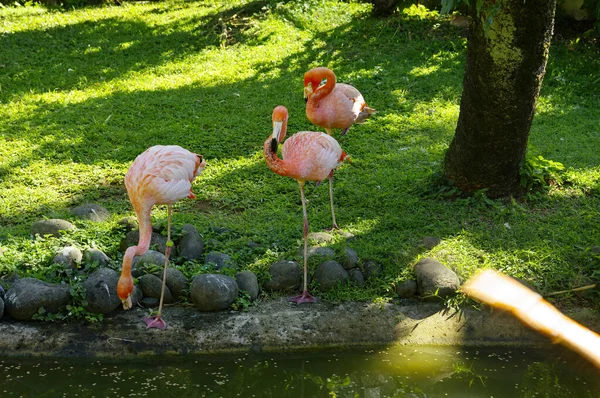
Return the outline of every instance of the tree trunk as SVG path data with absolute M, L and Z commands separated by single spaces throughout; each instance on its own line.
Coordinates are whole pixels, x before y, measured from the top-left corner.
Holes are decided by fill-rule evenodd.
M 529 133 L 547 61 L 554 20 L 555 0 L 484 0 L 478 17 L 475 7 L 476 1 L 471 2 L 470 12 L 472 20 L 468 42 L 466 64 L 459 118 L 454 138 L 446 154 L 444 162 L 444 173 L 459 189 L 471 193 L 485 188 L 489 197 L 506 196 L 520 192 L 520 166 L 525 156 Z

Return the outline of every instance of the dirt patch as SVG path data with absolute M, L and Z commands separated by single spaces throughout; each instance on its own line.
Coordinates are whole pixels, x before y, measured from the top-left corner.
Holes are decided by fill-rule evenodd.
M 461 312 L 449 311 L 436 304 L 380 305 L 361 303 L 294 305 L 281 299 L 262 303 L 244 312 L 232 311 L 228 312 L 202 313 L 190 307 L 166 307 L 164 318 L 168 321 L 168 330 L 147 329 L 142 319 L 148 313 L 141 309 L 117 312 L 105 318 L 101 324 L 59 324 L 36 322 L 23 322 L 6 319 L 0 320 L 0 356 L 32 355 L 36 356 L 97 357 L 117 356 L 124 357 L 164 354 L 207 354 L 231 352 L 294 351 L 323 348 L 401 344 L 408 345 L 518 346 L 538 346 L 547 344 L 547 340 L 532 332 L 510 316 L 502 312 L 468 308 Z M 600 330 L 600 318 L 597 314 L 581 311 L 569 315 L 596 331 Z

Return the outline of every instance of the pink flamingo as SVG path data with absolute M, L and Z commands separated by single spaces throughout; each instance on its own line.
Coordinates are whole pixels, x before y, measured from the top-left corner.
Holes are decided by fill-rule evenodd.
M 334 138 L 321 132 L 309 132 L 305 131 L 296 133 L 286 140 L 282 147 L 282 159 L 277 156 L 277 146 L 285 137 L 287 128 L 288 112 L 284 106 L 277 106 L 272 113 L 273 134 L 265 141 L 263 151 L 264 157 L 269 168 L 279 175 L 290 177 L 298 181 L 300 188 L 304 220 L 304 279 L 303 294 L 287 299 L 299 304 L 304 303 L 313 303 L 317 300 L 308 292 L 307 283 L 307 263 L 308 249 L 307 245 L 308 223 L 304 186 L 306 181 L 322 182 L 338 166 L 349 157 Z
M 205 168 L 206 164 L 202 157 L 178 146 L 164 146 L 158 145 L 150 148 L 138 156 L 130 167 L 125 177 L 125 185 L 139 223 L 139 240 L 138 245 L 127 248 L 123 258 L 122 271 L 116 288 L 125 310 L 132 307 L 131 295 L 133 290 L 133 281 L 131 273 L 132 261 L 134 257 L 145 254 L 149 248 L 152 234 L 152 228 L 150 216 L 154 205 L 166 204 L 168 211 L 168 232 L 161 294 L 157 316 L 143 318 L 149 328 L 155 328 L 166 329 L 166 322 L 161 318 L 166 279 L 166 273 L 172 245 L 170 234 L 171 205 L 177 201 L 186 197 L 195 198 L 191 183 L 201 172 Z
M 328 134 L 332 135 L 334 127 L 342 129 L 342 135 L 345 135 L 353 124 L 361 124 L 376 111 L 368 106 L 360 92 L 351 85 L 336 82 L 335 73 L 326 67 L 317 67 L 306 72 L 304 76 L 304 97 L 306 101 L 306 116 L 314 124 L 324 128 Z M 332 215 L 332 229 L 339 229 L 336 221 L 333 203 L 333 171 L 329 177 L 330 198 Z M 324 79 L 325 83 L 321 85 Z

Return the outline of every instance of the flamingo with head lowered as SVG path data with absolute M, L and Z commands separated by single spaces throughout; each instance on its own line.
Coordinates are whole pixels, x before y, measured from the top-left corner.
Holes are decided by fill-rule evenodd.
M 306 101 L 306 116 L 314 124 L 324 128 L 329 135 L 333 134 L 333 129 L 337 128 L 342 129 L 342 135 L 345 135 L 353 124 L 361 124 L 376 111 L 368 106 L 360 92 L 352 86 L 344 83 L 336 83 L 336 77 L 332 70 L 325 67 L 317 67 L 306 72 L 304 76 L 304 97 Z M 333 203 L 333 172 L 329 177 L 330 197 L 332 216 L 332 229 L 338 229 Z
M 272 113 L 273 133 L 264 143 L 263 152 L 268 167 L 277 174 L 295 179 L 299 183 L 303 210 L 304 222 L 303 236 L 304 240 L 304 280 L 303 291 L 301 295 L 291 297 L 287 300 L 300 304 L 305 303 L 313 303 L 317 300 L 308 292 L 307 281 L 307 258 L 308 254 L 307 237 L 309 228 L 308 223 L 304 185 L 306 181 L 313 181 L 320 182 L 329 176 L 335 168 L 342 164 L 348 157 L 334 138 L 324 133 L 303 131 L 295 133 L 284 142 L 282 148 L 282 159 L 277 156 L 278 145 L 282 142 L 286 134 L 288 117 L 288 110 L 282 106 L 277 106 Z
M 172 245 L 170 234 L 171 205 L 180 199 L 189 198 L 195 198 L 191 184 L 206 166 L 205 162 L 202 157 L 178 146 L 164 146 L 158 145 L 150 148 L 138 156 L 130 167 L 125 177 L 125 185 L 131 202 L 135 211 L 139 225 L 139 241 L 137 246 L 132 246 L 126 249 L 123 259 L 122 271 L 117 286 L 117 293 L 123 304 L 123 308 L 127 310 L 132 306 L 131 294 L 134 286 L 131 272 L 133 256 L 143 255 L 148 251 L 152 235 L 151 212 L 154 205 L 166 204 L 168 209 L 168 234 L 161 294 L 158 312 L 156 316 L 143 319 L 149 328 L 155 328 L 166 329 L 166 323 L 162 318 L 162 308 L 165 289 L 167 268 Z

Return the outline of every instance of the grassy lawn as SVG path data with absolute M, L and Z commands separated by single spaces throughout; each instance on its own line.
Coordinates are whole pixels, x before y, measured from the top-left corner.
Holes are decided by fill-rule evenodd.
M 414 7 L 387 19 L 371 19 L 368 4 L 336 1 L 217 0 L 126 3 L 116 6 L 57 11 L 35 6 L 0 9 L 0 206 L 0 276 L 13 271 L 55 281 L 50 265 L 56 249 L 66 244 L 102 249 L 120 266 L 119 243 L 124 234 L 116 221 L 133 213 L 122 180 L 133 159 L 152 144 L 177 144 L 205 156 L 209 165 L 195 184 L 196 200 L 179 201 L 174 210 L 174 227 L 192 222 L 208 242 L 205 250 L 229 253 L 241 268 L 254 270 L 263 282 L 269 265 L 279 259 L 300 259 L 302 216 L 298 183 L 270 172 L 262 157 L 262 144 L 271 132 L 271 111 L 276 105 L 285 105 L 290 111 L 289 131 L 317 130 L 304 116 L 303 73 L 314 66 L 328 66 L 336 72 L 339 81 L 354 84 L 378 113 L 365 124 L 353 127 L 346 137 L 335 136 L 354 161 L 338 170 L 334 184 L 338 224 L 357 238 L 347 243 L 339 234 L 329 246 L 340 252 L 347 245 L 357 250 L 361 263 L 372 259 L 384 265 L 384 275 L 364 288 L 342 287 L 324 296 L 332 300 L 392 298 L 394 282 L 410 277 L 411 266 L 423 256 L 436 258 L 456 271 L 464 279 L 481 267 L 495 268 L 525 280 L 545 293 L 580 286 L 600 270 L 600 256 L 591 249 L 600 245 L 600 77 L 600 50 L 584 44 L 553 43 L 530 142 L 530 153 L 565 164 L 564 185 L 514 200 L 488 200 L 482 195 L 467 199 L 448 200 L 431 196 L 433 182 L 453 135 L 458 116 L 467 39 L 443 16 Z M 310 231 L 321 231 L 331 224 L 327 183 L 307 189 Z M 45 218 L 67 218 L 79 228 L 61 239 L 32 239 L 28 233 L 33 222 Z M 68 209 L 90 201 L 103 205 L 114 215 L 101 224 L 74 220 Z M 429 251 L 420 242 L 429 235 L 441 238 L 443 243 Z M 166 208 L 160 207 L 153 212 L 153 223 L 166 225 Z M 188 273 L 202 268 L 201 264 L 185 264 Z M 590 306 L 598 303 L 593 294 L 582 299 Z

